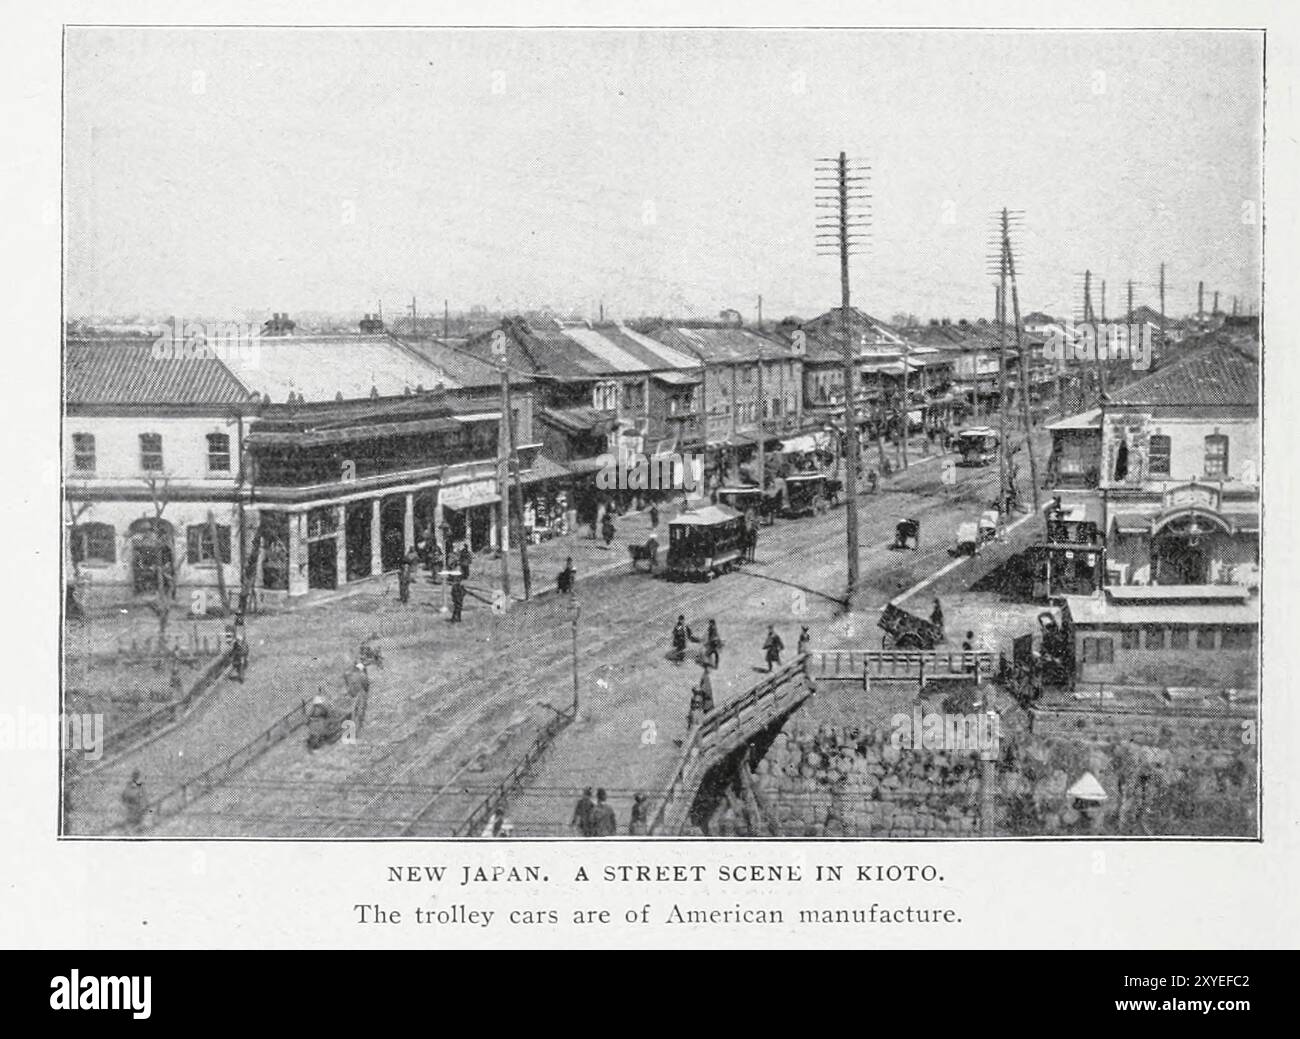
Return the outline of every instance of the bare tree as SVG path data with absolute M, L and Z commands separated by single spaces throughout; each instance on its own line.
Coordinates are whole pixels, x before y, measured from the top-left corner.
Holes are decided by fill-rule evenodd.
M 154 545 L 155 598 L 151 606 L 157 616 L 159 625 L 159 645 L 164 642 L 174 598 L 176 573 L 175 546 L 170 524 L 164 520 L 164 513 L 169 501 L 169 477 L 151 474 L 142 480 L 149 489 L 154 514 L 150 532 Z

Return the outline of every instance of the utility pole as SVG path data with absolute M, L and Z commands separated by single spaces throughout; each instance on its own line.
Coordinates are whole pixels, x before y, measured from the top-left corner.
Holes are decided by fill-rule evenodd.
M 449 339 L 449 315 L 448 302 L 445 298 L 444 303 L 444 320 L 443 324 L 444 340 Z
M 498 554 L 500 561 L 501 588 L 507 604 L 510 596 L 509 553 L 509 491 L 508 476 L 509 456 L 508 451 L 509 429 L 509 416 L 507 406 L 509 392 L 507 359 L 503 356 L 501 360 L 501 383 L 500 387 L 501 411 L 498 434 L 497 469 L 498 505 Z
M 818 221 L 817 242 L 826 252 L 837 251 L 840 264 L 841 298 L 840 323 L 845 400 L 844 407 L 846 451 L 845 473 L 847 582 L 846 601 L 849 613 L 854 609 L 859 581 L 859 565 L 857 471 L 859 460 L 859 441 L 855 405 L 855 359 L 849 324 L 850 303 L 849 257 L 851 244 L 866 237 L 865 232 L 854 229 L 867 226 L 867 220 L 851 221 L 851 207 L 871 197 L 860 186 L 867 180 L 866 167 L 856 167 L 862 175 L 850 177 L 850 168 L 846 153 L 841 152 L 836 160 L 823 160 L 818 169 L 818 207 L 834 210 L 825 222 Z
M 762 305 L 763 298 L 760 293 L 757 298 L 757 325 L 760 332 L 763 326 Z
M 602 299 L 599 303 L 599 323 L 604 325 L 604 304 Z
M 757 383 L 759 434 L 757 457 L 758 465 L 758 484 L 761 491 L 766 489 L 766 423 L 765 402 L 763 380 L 763 368 L 762 347 L 761 342 L 757 348 Z
M 417 312 L 416 297 L 413 295 L 411 303 L 412 325 L 412 334 L 416 331 Z
M 573 720 L 577 719 L 580 703 L 578 664 L 578 623 L 580 616 L 580 604 L 576 597 L 576 592 L 571 592 L 571 643 L 573 699 L 571 711 Z
M 1219 292 L 1216 290 L 1213 295 L 1213 302 L 1211 314 L 1213 316 L 1219 312 Z
M 1021 392 L 1021 407 L 1025 430 L 1024 442 L 1028 457 L 1033 507 L 1036 515 L 1040 508 L 1038 477 L 1033 442 L 1032 412 L 1029 391 L 1030 367 L 1022 340 L 1018 293 L 1014 256 L 1008 233 L 1004 240 L 1006 263 L 1011 282 L 1014 325 L 1020 372 Z
M 1105 323 L 1107 319 L 1106 314 L 1106 281 L 1102 279 L 1101 284 L 1100 320 Z
M 1198 281 L 1198 325 L 1204 325 L 1204 309 L 1203 305 L 1204 289 L 1204 281 Z
M 995 264 L 998 277 L 995 318 L 998 334 L 999 383 L 999 509 L 1008 499 L 1010 490 L 1009 481 L 1007 423 L 1008 395 L 1006 340 L 1007 283 L 1008 277 L 1008 258 L 1011 215 L 1009 209 L 1003 208 L 995 217 L 994 234 L 989 243 L 991 249 L 996 246 L 997 260 L 989 259 Z M 1027 387 L 1022 385 L 1019 392 L 1023 395 Z
M 1161 262 L 1160 269 L 1160 279 L 1159 283 L 1160 303 L 1160 338 L 1161 348 L 1163 348 L 1165 333 L 1165 264 Z
M 508 366 L 503 364 L 505 394 L 503 404 L 503 408 L 508 436 L 509 466 L 513 475 L 514 504 L 516 508 L 510 510 L 512 514 L 511 536 L 516 538 L 519 548 L 524 599 L 528 601 L 531 597 L 531 574 L 527 546 L 527 536 L 523 528 L 524 504 L 511 393 Z
M 908 468 L 908 439 L 910 431 L 910 408 L 908 370 L 908 347 L 905 340 L 902 345 L 901 357 L 902 361 L 902 415 L 900 443 L 901 447 L 902 468 L 905 472 Z

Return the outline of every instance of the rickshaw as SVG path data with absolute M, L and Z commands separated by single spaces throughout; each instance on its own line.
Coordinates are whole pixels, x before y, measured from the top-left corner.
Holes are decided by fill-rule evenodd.
M 906 649 L 929 650 L 944 639 L 943 631 L 940 626 L 929 620 L 910 613 L 891 603 L 884 607 L 877 625 L 887 633 L 886 642 L 896 648 Z
M 790 518 L 826 513 L 830 504 L 830 494 L 827 484 L 829 479 L 825 473 L 796 473 L 784 478 L 783 505 L 783 514 Z
M 967 467 L 979 467 L 986 466 L 996 461 L 1000 442 L 998 432 L 988 427 L 978 427 L 960 431 L 957 437 L 956 450 L 961 455 L 960 465 Z
M 746 533 L 744 517 L 732 509 L 722 505 L 710 505 L 683 512 L 669 522 L 669 540 L 665 570 L 669 577 L 710 580 L 715 574 L 728 572 L 743 563 Z

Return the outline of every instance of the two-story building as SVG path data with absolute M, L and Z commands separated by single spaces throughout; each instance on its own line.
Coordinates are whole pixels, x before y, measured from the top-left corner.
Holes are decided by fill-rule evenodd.
M 261 402 L 220 361 L 210 357 L 156 358 L 152 339 L 70 340 L 65 345 L 65 403 L 63 455 L 67 579 L 77 586 L 82 605 L 100 605 L 196 589 L 239 589 L 239 558 L 246 484 L 243 443 Z
M 1106 584 L 1258 584 L 1259 490 L 1258 362 L 1253 346 L 1216 339 L 1177 357 L 1156 371 L 1116 391 L 1101 407 L 1050 426 L 1054 447 L 1048 466 L 1049 482 L 1064 502 L 1106 532 Z
M 69 341 L 66 345 L 65 489 L 70 569 L 87 602 L 129 602 L 157 594 L 160 584 L 176 599 L 199 588 L 265 599 L 290 598 L 395 570 L 418 536 L 469 544 L 476 551 L 507 545 L 500 523 L 501 488 L 497 446 L 503 416 L 500 394 L 465 393 L 449 374 L 388 335 L 299 336 L 283 328 L 232 349 L 209 343 L 204 351 L 162 357 L 150 341 Z M 521 476 L 530 473 L 538 446 L 532 439 L 532 394 L 522 390 L 510 398 Z

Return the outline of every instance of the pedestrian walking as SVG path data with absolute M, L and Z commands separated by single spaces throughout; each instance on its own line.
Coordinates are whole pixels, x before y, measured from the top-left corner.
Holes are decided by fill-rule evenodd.
M 699 684 L 691 690 L 691 699 L 688 714 L 688 731 L 692 729 L 713 709 L 714 705 L 711 681 L 709 674 L 710 667 L 707 661 L 703 664 Z
M 451 589 L 452 611 L 450 622 L 457 623 L 462 622 L 462 612 L 466 594 L 463 582 L 459 580 L 453 580 Z
M 720 666 L 720 651 L 723 645 L 715 620 L 709 620 L 704 646 L 705 659 L 715 669 Z
M 646 793 L 639 792 L 634 795 L 634 800 L 630 816 L 628 833 L 633 836 L 646 835 L 648 824 L 647 816 L 648 812 L 648 799 Z
M 657 528 L 659 524 L 659 520 L 660 516 L 657 504 L 651 504 L 649 511 L 650 526 L 652 530 Z
M 671 658 L 674 662 L 679 664 L 684 660 L 688 647 L 688 642 L 699 641 L 693 634 L 687 624 L 683 615 L 679 615 L 671 635 L 672 649 Z
M 807 625 L 801 625 L 801 628 L 797 643 L 797 655 L 801 656 L 809 651 L 811 640 L 810 632 Z
M 411 578 L 411 564 L 404 561 L 398 573 L 398 583 L 399 601 L 403 604 L 407 604 L 409 601 Z
M 573 589 L 576 574 L 573 565 L 572 557 L 567 557 L 565 566 L 559 573 L 557 577 L 557 590 L 562 594 L 570 593 Z
M 243 683 L 250 651 L 246 639 L 241 630 L 237 629 L 231 651 L 232 673 L 236 681 Z
M 784 647 L 783 643 L 780 637 L 775 631 L 773 626 L 769 626 L 763 645 L 768 672 L 772 671 L 774 666 L 780 664 L 780 655 Z
M 470 569 L 473 557 L 468 542 L 463 544 L 458 557 L 459 567 L 462 580 L 468 580 L 470 573 Z
M 617 823 L 615 811 L 607 804 L 607 791 L 603 788 L 598 788 L 596 795 L 596 803 L 591 816 L 592 836 L 597 837 L 615 836 L 617 832 Z
M 603 519 L 601 526 L 601 531 L 603 539 L 607 548 L 610 547 L 615 535 L 615 526 L 611 514 L 607 511 Z
M 582 837 L 592 837 L 592 815 L 595 807 L 592 798 L 592 787 L 585 787 L 580 798 L 576 803 L 569 827 L 574 830 Z
M 147 811 L 147 800 L 145 786 L 141 777 L 141 770 L 137 768 L 133 770 L 132 774 L 121 794 L 121 799 L 125 807 L 127 825 L 130 830 L 138 832 L 143 826 Z
M 347 715 L 353 723 L 353 736 L 360 731 L 366 713 L 370 683 L 365 663 L 358 659 L 345 673 L 343 678 L 346 692 L 351 701 L 351 708 Z
M 933 607 L 930 618 L 931 623 L 938 628 L 940 642 L 944 637 L 944 615 L 940 600 L 936 597 L 933 601 Z

